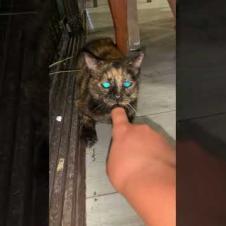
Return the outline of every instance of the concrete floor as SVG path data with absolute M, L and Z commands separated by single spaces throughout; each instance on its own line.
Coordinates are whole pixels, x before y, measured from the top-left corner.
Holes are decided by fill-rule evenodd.
M 166 1 L 157 0 L 152 3 L 146 3 L 146 1 L 138 1 L 138 13 L 141 36 L 141 45 L 145 47 L 145 57 L 142 68 L 139 98 L 136 121 L 139 122 L 144 122 L 149 124 L 167 136 L 170 142 L 174 143 L 176 126 L 175 125 L 176 121 L 175 106 L 176 103 L 175 90 L 176 83 L 175 78 L 175 37 L 174 20 L 170 10 Z M 87 226 L 143 226 L 144 224 L 122 196 L 116 192 L 109 182 L 105 172 L 105 163 L 111 136 L 111 126 L 104 124 L 97 124 L 97 130 L 99 142 L 92 148 L 87 150 L 87 209 Z M 100 1 L 98 8 L 90 8 L 89 10 L 95 29 L 88 38 L 108 36 L 113 37 L 113 31 L 111 18 L 108 7 L 104 2 Z

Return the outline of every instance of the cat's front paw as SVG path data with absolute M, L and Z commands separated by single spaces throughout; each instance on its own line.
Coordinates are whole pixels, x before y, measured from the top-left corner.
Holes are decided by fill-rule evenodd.
M 95 129 L 94 129 L 90 127 L 83 127 L 81 133 L 81 139 L 85 144 L 88 147 L 92 147 L 97 141 L 97 135 Z

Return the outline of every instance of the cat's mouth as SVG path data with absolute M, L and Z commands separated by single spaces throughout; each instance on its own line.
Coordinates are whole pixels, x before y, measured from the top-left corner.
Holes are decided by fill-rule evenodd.
M 121 107 L 125 109 L 126 109 L 126 106 L 118 103 L 117 103 L 113 105 L 112 104 L 111 110 L 112 110 L 117 107 Z
M 113 105 L 111 108 L 111 112 L 114 108 L 119 107 L 120 107 L 124 109 L 127 115 L 128 116 L 132 114 L 128 113 L 131 111 L 130 107 L 129 109 L 127 105 L 117 104 Z

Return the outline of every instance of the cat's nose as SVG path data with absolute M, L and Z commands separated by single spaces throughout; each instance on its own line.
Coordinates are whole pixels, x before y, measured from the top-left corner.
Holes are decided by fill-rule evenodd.
M 115 97 L 118 101 L 121 97 L 120 95 L 115 95 Z

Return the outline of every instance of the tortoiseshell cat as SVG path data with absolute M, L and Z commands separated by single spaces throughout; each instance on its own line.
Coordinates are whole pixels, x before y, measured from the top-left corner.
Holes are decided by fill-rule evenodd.
M 138 93 L 138 81 L 140 69 L 144 54 L 141 52 L 134 54 L 133 56 L 127 57 L 122 54 L 110 38 L 104 38 L 89 42 L 82 50 L 79 58 L 77 67 L 81 68 L 81 72 L 78 76 L 79 96 L 77 101 L 82 128 L 81 133 L 81 138 L 85 141 L 88 146 L 92 146 L 97 141 L 97 137 L 95 129 L 95 124 L 97 121 L 104 122 L 111 122 L 110 113 L 113 108 L 117 106 L 121 106 L 126 110 L 129 120 L 132 121 L 135 115 L 135 111 Z

